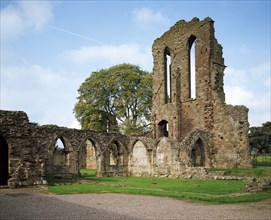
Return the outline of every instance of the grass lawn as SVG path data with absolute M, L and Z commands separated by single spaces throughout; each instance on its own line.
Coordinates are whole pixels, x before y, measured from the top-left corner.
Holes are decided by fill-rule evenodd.
M 245 193 L 241 190 L 244 186 L 244 182 L 232 180 L 212 180 L 180 179 L 158 178 L 136 177 L 108 177 L 96 178 L 94 170 L 81 169 L 82 179 L 75 181 L 71 181 L 55 179 L 48 179 L 49 186 L 48 191 L 52 193 L 59 194 L 88 193 L 120 193 L 144 195 L 148 195 L 170 197 L 178 199 L 185 199 L 199 201 L 203 201 L 215 203 L 229 203 L 250 202 L 259 201 L 264 199 L 271 198 L 271 192 Z
M 271 154 L 262 154 L 264 155 L 257 154 L 259 155 L 255 155 L 251 157 L 253 165 L 256 167 L 267 166 L 271 167 Z

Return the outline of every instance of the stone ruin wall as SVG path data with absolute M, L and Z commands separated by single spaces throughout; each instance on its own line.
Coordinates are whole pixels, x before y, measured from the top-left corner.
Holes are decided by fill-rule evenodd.
M 81 165 L 85 162 L 85 168 L 91 168 L 86 165 L 86 161 L 90 159 L 86 157 L 91 153 L 86 151 L 87 146 L 86 141 L 93 143 L 95 154 L 95 161 L 89 161 L 88 165 L 95 163 L 97 171 L 96 176 L 127 175 L 128 169 L 127 152 L 128 138 L 118 133 L 102 133 L 86 130 L 69 129 L 64 127 L 59 127 L 55 125 L 48 125 L 40 126 L 34 123 L 30 123 L 27 114 L 19 111 L 0 111 L 0 139 L 5 141 L 0 142 L 1 149 L 8 147 L 8 156 L 7 164 L 3 164 L 1 156 L 0 166 L 8 166 L 8 186 L 15 187 L 46 184 L 45 177 L 64 178 L 74 178 L 79 177 Z M 122 152 L 118 151 L 115 156 L 119 157 L 125 154 L 125 162 L 121 164 L 110 165 L 110 153 L 115 145 L 122 149 Z M 62 140 L 64 144 L 64 149 L 57 148 L 56 145 L 58 139 Z M 1 173 L 1 178 L 3 178 Z
M 204 163 L 203 167 L 251 167 L 248 148 L 248 139 L 247 135 L 249 126 L 247 117 L 248 109 L 243 106 L 233 106 L 225 104 L 225 96 L 223 86 L 224 68 L 225 70 L 224 60 L 222 56 L 222 47 L 217 41 L 214 35 L 214 29 L 213 22 L 209 17 L 202 21 L 194 17 L 189 23 L 182 20 L 178 22 L 153 43 L 154 72 L 153 83 L 153 135 L 156 139 L 167 135 L 175 148 L 179 146 L 181 154 L 180 161 L 184 166 L 191 166 L 191 150 L 194 146 L 195 142 L 200 139 L 203 150 Z M 190 66 L 190 47 L 194 42 L 195 46 L 196 97 L 192 98 L 190 94 L 191 91 L 190 86 L 191 73 Z M 166 71 L 166 60 L 165 55 L 170 55 L 171 59 L 170 71 L 171 89 L 171 101 L 167 100 Z M 206 134 L 207 139 L 202 135 L 198 135 L 198 139 L 194 139 L 187 150 L 187 138 L 196 133 L 196 130 Z M 167 134 L 163 134 L 163 122 L 167 122 L 168 129 Z
M 167 32 L 153 43 L 154 70 L 153 83 L 153 138 L 125 136 L 117 133 L 104 133 L 87 130 L 70 129 L 53 125 L 40 126 L 34 123 L 30 123 L 26 114 L 22 112 L 0 111 L 0 145 L 7 145 L 8 151 L 8 186 L 14 187 L 46 184 L 45 177 L 70 178 L 77 178 L 80 174 L 80 168 L 92 168 L 96 166 L 96 176 L 112 176 L 125 175 L 140 176 L 200 178 L 206 175 L 206 167 L 251 167 L 248 151 L 248 139 L 247 134 L 249 125 L 247 118 L 248 109 L 243 106 L 233 106 L 225 104 L 225 96 L 223 88 L 223 79 L 225 66 L 221 48 L 214 36 L 213 22 L 209 17 L 201 21 L 195 18 L 189 22 L 179 21 Z M 189 84 L 190 72 L 189 47 L 193 39 L 196 47 L 196 98 L 191 98 Z M 171 88 L 172 92 L 170 102 L 165 102 L 165 53 L 169 53 L 171 57 Z M 65 144 L 64 150 L 55 147 L 58 138 Z M 167 131 L 163 127 L 165 120 L 168 124 Z

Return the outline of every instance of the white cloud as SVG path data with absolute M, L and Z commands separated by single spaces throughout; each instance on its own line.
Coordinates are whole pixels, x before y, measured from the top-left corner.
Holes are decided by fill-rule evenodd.
M 159 11 L 154 11 L 151 9 L 146 7 L 142 7 L 144 8 L 136 9 L 133 12 L 134 17 L 134 21 L 139 27 L 143 29 L 147 29 L 153 26 L 158 25 L 167 25 L 169 24 L 169 20 L 167 17 L 163 16 L 161 12 Z
M 33 29 L 37 31 L 41 31 L 48 23 L 53 17 L 51 4 L 50 1 L 20 1 L 13 4 L 10 4 L 5 7 L 1 9 L 1 41 L 6 42 L 15 39 L 23 32 L 28 29 Z
M 253 93 L 249 91 L 245 88 L 244 88 L 237 86 L 225 86 L 224 89 L 225 89 L 226 99 L 226 103 L 232 104 L 235 105 L 249 105 L 251 104 L 251 100 L 255 97 L 253 97 Z
M 244 70 L 240 70 L 229 67 L 227 69 L 226 67 L 225 74 L 225 79 L 229 85 L 234 85 L 238 83 L 238 85 L 242 85 L 245 84 L 245 83 L 247 79 L 247 72 Z
M 259 71 L 246 70 L 238 70 L 233 68 L 229 68 L 226 72 L 225 79 L 225 86 L 224 86 L 226 98 L 226 103 L 236 105 L 246 105 L 249 109 L 249 121 L 251 126 L 259 126 L 263 123 L 270 120 L 270 94 L 270 87 L 267 82 L 260 77 L 254 74 L 256 73 L 261 74 L 266 73 L 266 69 L 268 71 L 265 64 L 263 64 L 256 67 L 252 69 Z M 270 80 L 270 76 L 266 78 Z
M 268 74 L 270 76 L 271 67 L 270 60 L 267 60 L 265 61 L 259 65 L 251 69 L 250 72 L 253 74 L 261 75 L 264 74 Z
M 75 119 L 72 112 L 75 104 L 76 103 L 77 91 L 83 79 L 76 74 L 68 73 L 64 71 L 57 71 L 37 65 L 32 65 L 29 66 L 2 67 L 1 82 L 1 109 L 10 110 L 21 110 L 26 112 L 29 116 L 30 120 L 42 124 L 56 124 L 61 126 L 74 127 L 78 128 L 78 124 L 75 123 Z
M 50 3 L 50 1 L 20 1 L 19 3 L 22 15 L 21 15 L 25 22 L 27 26 L 32 27 L 36 30 L 39 31 L 43 29 L 46 24 L 47 26 L 48 21 L 53 17 L 52 10 Z
M 88 63 L 101 63 L 105 64 L 106 63 L 110 66 L 122 63 L 129 63 L 139 65 L 144 69 L 151 70 L 152 66 L 152 61 L 151 48 L 136 44 L 123 44 L 119 45 L 114 45 L 92 46 L 83 46 L 79 49 L 67 51 L 60 55 L 61 58 L 68 60 L 77 64 Z
M 6 40 L 12 38 L 14 38 L 22 32 L 24 28 L 24 25 L 21 17 L 16 8 L 11 5 L 10 5 L 1 10 L 1 40 Z

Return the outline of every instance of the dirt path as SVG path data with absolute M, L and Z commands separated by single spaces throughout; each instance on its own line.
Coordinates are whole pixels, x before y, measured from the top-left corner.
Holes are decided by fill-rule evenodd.
M 167 198 L 148 196 L 113 194 L 86 194 L 64 195 L 52 195 L 46 194 L 40 189 L 17 189 L 13 190 L 9 189 L 0 189 L 0 219 L 21 219 L 25 220 L 30 219 L 117 219 L 193 219 L 201 220 L 206 219 L 213 219 L 217 220 L 221 219 L 240 220 L 244 219 L 248 220 L 250 219 L 271 220 L 271 199 L 265 201 L 254 203 L 223 205 L 217 205 L 202 203 L 195 203 Z

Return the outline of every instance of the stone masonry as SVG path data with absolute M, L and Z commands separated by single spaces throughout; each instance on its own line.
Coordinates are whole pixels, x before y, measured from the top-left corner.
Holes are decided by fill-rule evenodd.
M 178 22 L 153 43 L 154 72 L 153 83 L 153 103 L 152 107 L 153 115 L 153 136 L 157 139 L 166 136 L 172 141 L 174 146 L 179 146 L 181 163 L 186 166 L 223 167 L 245 167 L 250 166 L 248 147 L 248 139 L 247 135 L 249 126 L 247 117 L 248 109 L 243 106 L 233 106 L 225 104 L 225 96 L 223 86 L 224 68 L 225 70 L 224 60 L 222 56 L 222 47 L 217 41 L 214 35 L 214 21 L 208 17 L 202 21 L 194 17 L 189 23 L 182 20 Z M 190 64 L 192 61 L 190 48 L 195 44 L 195 83 L 196 93 L 195 97 L 191 97 L 191 79 L 192 69 Z M 167 56 L 171 56 L 170 70 L 167 70 Z
M 243 106 L 233 106 L 225 104 L 225 96 L 223 86 L 223 81 L 225 65 L 222 55 L 222 48 L 214 36 L 214 22 L 209 18 L 202 20 L 195 18 L 188 22 L 182 20 L 178 22 L 153 43 L 154 66 L 153 71 L 153 93 L 152 116 L 153 132 L 151 137 L 142 137 L 126 136 L 116 133 L 96 132 L 89 130 L 70 129 L 53 125 L 40 126 L 30 122 L 26 113 L 19 111 L 0 111 L 0 185 L 7 185 L 11 187 L 29 186 L 46 184 L 46 177 L 63 178 L 76 178 L 80 176 L 80 168 L 95 168 L 97 177 L 122 175 L 191 178 L 201 178 L 207 173 L 206 168 L 215 167 L 219 168 L 230 167 L 250 167 L 251 163 L 249 157 L 247 132 L 249 126 L 247 117 L 248 109 Z M 192 64 L 195 59 L 195 96 L 192 96 L 193 90 Z M 195 48 L 194 59 L 191 49 Z M 58 146 L 60 142 L 64 147 Z

